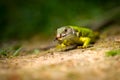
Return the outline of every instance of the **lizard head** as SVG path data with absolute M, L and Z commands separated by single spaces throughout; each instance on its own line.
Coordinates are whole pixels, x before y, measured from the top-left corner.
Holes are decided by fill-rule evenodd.
M 59 41 L 64 39 L 69 38 L 67 37 L 74 34 L 74 30 L 68 26 L 64 26 L 62 27 L 61 27 L 57 29 L 56 40 L 60 40 Z

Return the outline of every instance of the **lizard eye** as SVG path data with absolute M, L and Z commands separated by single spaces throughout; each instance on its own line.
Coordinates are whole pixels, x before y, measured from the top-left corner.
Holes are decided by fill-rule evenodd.
M 66 32 L 67 32 L 67 29 L 63 30 Z

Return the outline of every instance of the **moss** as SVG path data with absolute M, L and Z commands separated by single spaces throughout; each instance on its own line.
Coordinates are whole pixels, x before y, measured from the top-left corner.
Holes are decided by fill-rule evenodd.
M 120 55 L 120 49 L 116 49 L 118 50 L 111 50 L 107 52 L 106 51 L 106 56 L 111 56 Z

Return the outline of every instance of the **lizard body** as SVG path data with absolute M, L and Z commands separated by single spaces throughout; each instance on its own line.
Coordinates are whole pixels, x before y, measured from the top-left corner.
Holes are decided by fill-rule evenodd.
M 85 48 L 89 46 L 89 44 L 95 42 L 98 35 L 96 35 L 96 33 L 90 29 L 89 28 L 74 26 L 64 26 L 57 29 L 56 41 L 57 39 L 58 43 L 58 44 L 56 48 L 61 50 L 65 50 L 68 49 L 66 48 L 70 46 L 74 46 L 81 45 L 83 49 L 84 48 Z

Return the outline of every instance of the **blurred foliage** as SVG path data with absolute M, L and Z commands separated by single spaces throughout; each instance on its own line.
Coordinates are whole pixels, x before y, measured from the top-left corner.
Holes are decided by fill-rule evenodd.
M 27 38 L 32 36 L 36 34 L 45 35 L 51 35 L 53 34 L 55 29 L 58 27 L 65 25 L 83 25 L 87 23 L 90 20 L 99 16 L 104 13 L 104 12 L 109 10 L 120 5 L 120 0 L 0 0 L 0 28 L 1 26 L 0 33 L 1 31 L 0 38 L 2 40 L 7 40 L 13 38 L 18 39 Z
M 20 55 L 19 54 L 21 49 L 22 49 L 20 44 L 14 44 L 10 45 L 7 45 L 1 48 L 0 49 L 0 58 L 8 58 L 16 56 Z
M 107 52 L 106 51 L 106 56 L 111 56 L 120 55 L 120 49 L 116 49 L 118 50 L 111 50 Z

